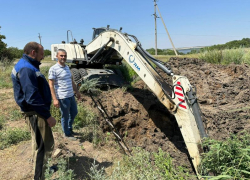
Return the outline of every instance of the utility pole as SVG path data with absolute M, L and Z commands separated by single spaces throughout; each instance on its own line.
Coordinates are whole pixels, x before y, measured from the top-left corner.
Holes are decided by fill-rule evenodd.
M 154 0 L 154 12 L 153 16 L 154 14 L 155 24 L 155 55 L 157 55 L 157 18 L 159 18 L 156 13 L 156 5 L 157 7 L 156 1 L 158 0 Z
M 178 54 L 173 43 L 169 33 L 164 22 L 159 9 L 156 3 L 155 7 L 157 7 L 157 9 L 161 18 L 163 24 L 168 35 L 168 36 L 173 48 L 176 55 L 177 57 L 178 55 Z
M 40 43 L 41 45 L 41 38 L 40 33 L 37 34 L 39 34 L 38 38 L 39 36 Z

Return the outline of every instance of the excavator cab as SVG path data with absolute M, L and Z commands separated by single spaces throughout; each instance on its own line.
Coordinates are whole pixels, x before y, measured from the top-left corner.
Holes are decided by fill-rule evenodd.
M 106 28 L 93 28 L 94 31 L 93 32 L 92 41 L 94 39 L 98 36 L 100 36 L 98 35 L 107 30 Z

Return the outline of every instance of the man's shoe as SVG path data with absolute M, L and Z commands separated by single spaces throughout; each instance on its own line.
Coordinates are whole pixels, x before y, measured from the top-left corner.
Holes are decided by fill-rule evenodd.
M 66 138 L 70 140 L 75 141 L 78 139 L 73 136 L 72 135 L 68 136 L 65 135 L 65 139 Z
M 72 130 L 70 130 L 71 134 L 73 135 L 77 135 L 77 133 L 76 133 Z
M 54 173 L 54 172 L 58 171 L 58 169 L 57 165 L 54 165 L 50 167 L 50 172 Z

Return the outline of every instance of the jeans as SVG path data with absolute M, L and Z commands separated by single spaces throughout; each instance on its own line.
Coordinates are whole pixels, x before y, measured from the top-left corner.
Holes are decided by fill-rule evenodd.
M 59 99 L 61 115 L 62 115 L 61 122 L 62 127 L 63 131 L 66 136 L 70 136 L 71 135 L 72 127 L 74 120 L 78 112 L 77 110 L 77 106 L 74 95 L 71 97 L 63 99 Z

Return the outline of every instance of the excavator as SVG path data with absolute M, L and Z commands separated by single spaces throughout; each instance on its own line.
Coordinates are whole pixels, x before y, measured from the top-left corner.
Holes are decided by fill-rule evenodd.
M 119 74 L 110 69 L 106 69 L 104 65 L 108 64 L 119 65 L 122 61 L 126 61 L 157 97 L 158 99 L 175 117 L 186 145 L 194 169 L 198 177 L 202 177 L 199 174 L 198 168 L 201 162 L 201 155 L 204 151 L 202 147 L 202 140 L 208 137 L 203 124 L 201 113 L 196 95 L 196 90 L 194 86 L 190 84 L 189 80 L 184 76 L 175 75 L 172 71 L 170 66 L 166 66 L 163 62 L 156 59 L 143 49 L 138 39 L 133 35 L 127 33 L 123 33 L 122 28 L 118 29 L 112 29 L 108 27 L 98 28 L 94 28 L 92 41 L 87 45 L 83 45 L 83 39 L 81 39 L 79 44 L 75 39 L 74 40 L 71 32 L 72 42 L 69 42 L 68 33 L 72 31 L 67 31 L 67 44 L 64 40 L 61 44 L 51 44 L 51 56 L 52 60 L 56 60 L 56 54 L 58 49 L 64 49 L 67 53 L 67 62 L 72 63 L 71 67 L 71 71 L 74 81 L 79 85 L 83 79 L 97 77 L 99 78 L 100 83 L 122 86 L 123 81 Z M 158 68 L 172 78 L 172 84 L 166 83 L 158 71 Z

